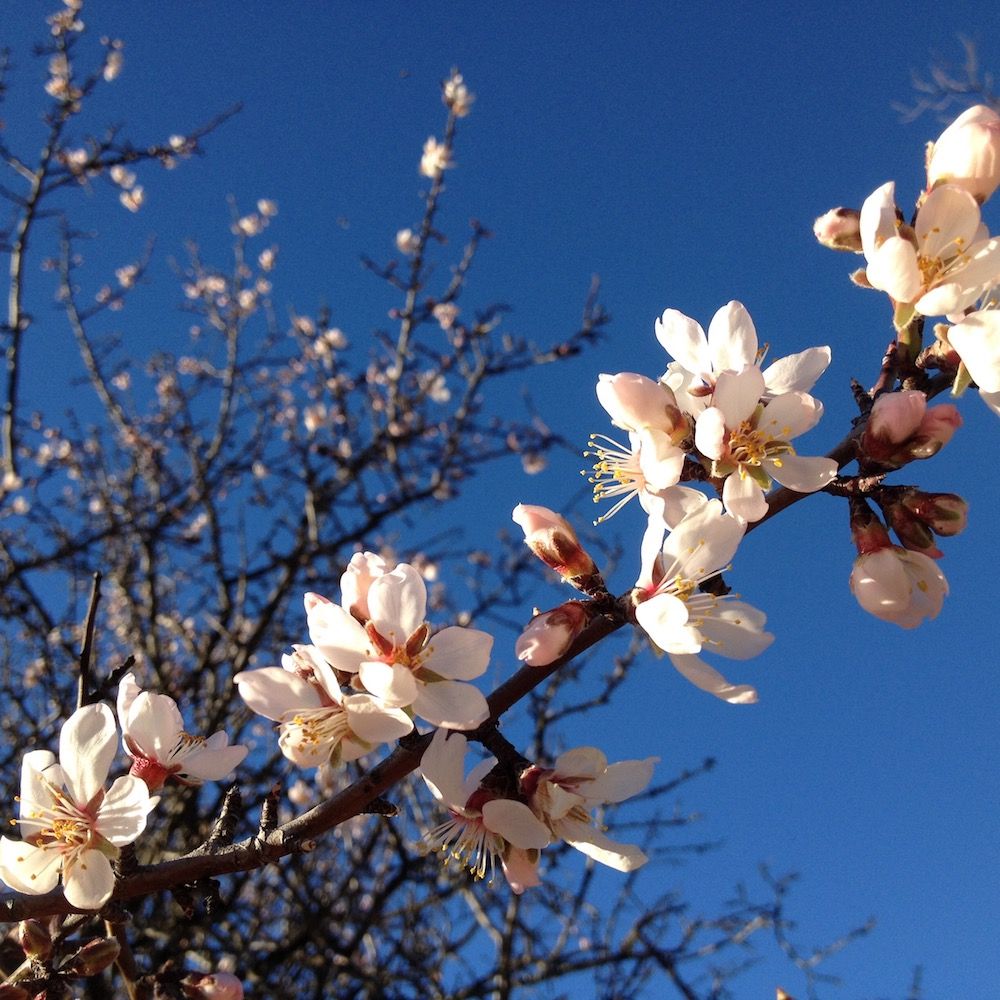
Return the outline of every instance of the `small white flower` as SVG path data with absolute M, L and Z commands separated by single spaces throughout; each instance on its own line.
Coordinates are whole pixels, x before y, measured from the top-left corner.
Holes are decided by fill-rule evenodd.
M 420 242 L 419 234 L 415 233 L 409 228 L 403 228 L 398 231 L 395 238 L 397 248 L 402 254 L 411 255 L 419 248 Z
M 420 161 L 420 173 L 424 176 L 434 179 L 438 178 L 444 170 L 450 168 L 454 165 L 451 156 L 450 148 L 445 143 L 440 143 L 433 137 L 429 137 L 426 141 L 423 148 L 423 154 Z
M 181 714 L 175 701 L 168 696 L 141 691 L 133 673 L 129 673 L 120 681 L 117 700 L 117 711 L 122 730 L 122 746 L 133 761 L 130 773 L 143 779 L 150 791 L 157 791 L 171 776 L 187 786 L 223 779 L 246 757 L 249 748 L 241 745 L 230 746 L 227 733 L 217 732 L 208 738 L 193 736 L 186 732 Z
M 0 878 L 15 891 L 39 895 L 55 888 L 61 872 L 67 902 L 78 909 L 98 910 L 113 894 L 115 879 L 110 860 L 118 857 L 122 846 L 132 843 L 145 829 L 148 814 L 158 800 L 151 797 L 144 782 L 133 776 L 118 777 L 108 790 L 103 787 L 116 752 L 118 733 L 109 707 L 98 703 L 78 709 L 63 725 L 60 736 L 59 763 L 51 752 L 37 749 L 26 754 L 22 766 L 19 822 L 22 841 L 0 838 Z
M 859 555 L 856 560 L 850 578 L 851 590 L 862 608 L 877 617 L 907 629 L 915 628 L 927 618 L 933 619 L 939 614 L 948 591 L 948 584 L 937 563 L 926 555 L 897 546 L 890 545 Z

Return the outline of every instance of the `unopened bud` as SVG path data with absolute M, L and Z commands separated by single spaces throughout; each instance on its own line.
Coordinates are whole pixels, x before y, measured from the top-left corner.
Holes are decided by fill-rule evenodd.
M 860 214 L 858 210 L 839 207 L 832 209 L 815 220 L 813 229 L 814 235 L 820 244 L 831 249 L 859 253 L 863 252 L 860 233 Z
M 34 919 L 30 919 L 20 922 L 18 929 L 18 940 L 26 956 L 32 958 L 44 961 L 50 956 L 52 949 L 52 941 L 50 933 L 44 924 Z
M 903 495 L 900 502 L 914 517 L 922 521 L 936 535 L 946 537 L 957 535 L 966 528 L 968 514 L 968 503 L 958 495 L 949 493 L 929 493 L 914 489 L 908 489 Z
M 224 972 L 216 972 L 209 974 L 192 974 L 185 978 L 181 984 L 186 995 L 194 1000 L 242 1000 L 244 993 L 240 980 L 234 975 Z
M 978 105 L 968 109 L 954 121 L 928 149 L 927 169 L 929 190 L 940 184 L 954 185 L 970 193 L 981 204 L 992 195 L 1000 183 L 1000 114 L 985 105 Z
M 892 546 L 888 531 L 876 514 L 863 499 L 850 498 L 850 527 L 853 541 L 857 548 L 859 554 L 865 554 L 883 549 Z
M 527 625 L 516 642 L 515 651 L 518 659 L 530 666 L 540 667 L 549 665 L 566 653 L 590 620 L 586 605 L 578 601 L 569 601 L 554 609 L 537 614 Z
M 905 548 L 913 551 L 920 552 L 933 559 L 942 558 L 943 552 L 935 545 L 932 532 L 922 520 L 914 516 L 901 502 L 883 504 L 883 509 L 889 524 Z
M 86 977 L 97 975 L 105 970 L 117 959 L 121 949 L 119 942 L 113 937 L 101 939 L 95 939 L 89 942 L 81 948 L 72 956 L 67 964 L 66 971 L 71 975 Z
M 925 394 L 917 390 L 902 390 L 880 395 L 875 401 L 860 443 L 864 456 L 888 467 L 898 468 L 912 460 L 929 458 L 938 452 L 951 438 L 962 422 L 958 409 L 953 404 L 942 404 L 928 409 Z
M 519 504 L 512 513 L 512 518 L 523 530 L 526 543 L 535 555 L 572 585 L 580 587 L 599 575 L 593 560 L 582 546 L 572 526 L 560 515 L 542 506 Z
M 622 372 L 614 375 L 600 374 L 596 390 L 598 400 L 611 417 L 615 425 L 630 431 L 648 427 L 663 431 L 675 445 L 690 434 L 690 422 L 678 405 L 673 392 L 668 386 L 636 373 Z

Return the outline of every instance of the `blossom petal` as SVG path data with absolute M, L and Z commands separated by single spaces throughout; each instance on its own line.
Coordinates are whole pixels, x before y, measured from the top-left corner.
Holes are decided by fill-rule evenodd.
M 130 775 L 117 778 L 109 789 L 98 811 L 94 827 L 106 840 L 119 847 L 132 842 L 142 833 L 146 826 L 147 815 L 159 799 L 150 797 L 146 784 L 142 779 Z
M 502 868 L 512 891 L 519 896 L 528 888 L 538 886 L 541 882 L 538 873 L 538 855 L 530 856 L 526 851 L 513 847 L 502 860 Z
M 972 314 L 948 330 L 948 341 L 958 353 L 969 372 L 984 393 L 1000 393 L 1000 310 L 984 310 Z
M 76 857 L 72 865 L 64 866 L 63 876 L 64 890 L 67 902 L 78 909 L 96 910 L 103 906 L 114 892 L 115 879 L 109 859 L 98 850 L 84 850 Z
M 102 789 L 117 749 L 118 733 L 113 714 L 108 706 L 99 703 L 81 707 L 72 714 L 61 729 L 59 755 L 68 791 L 78 805 L 85 806 Z
M 463 774 L 467 743 L 465 737 L 438 729 L 423 754 L 420 764 L 421 775 L 434 797 L 447 807 L 463 808 L 467 799 L 464 790 Z
M 731 704 L 749 704 L 756 703 L 758 699 L 756 690 L 750 685 L 733 685 L 698 656 L 670 654 L 670 659 L 674 667 L 689 681 L 697 687 Z
M 800 493 L 810 493 L 823 488 L 836 477 L 838 470 L 836 461 L 821 456 L 817 457 L 793 455 L 783 455 L 780 459 L 765 461 L 765 467 L 769 475 L 787 488 Z
M 384 707 L 374 698 L 366 694 L 348 695 L 344 700 L 344 707 L 348 714 L 348 723 L 352 731 L 362 740 L 375 745 L 395 741 L 413 730 L 413 723 L 409 716 L 400 709 Z
M 720 408 L 712 406 L 702 411 L 697 417 L 695 427 L 695 443 L 698 450 L 709 459 L 716 460 L 722 458 L 725 453 L 726 429 L 726 416 Z
M 917 251 L 909 241 L 899 236 L 893 236 L 885 241 L 869 258 L 866 272 L 869 283 L 875 288 L 887 292 L 896 302 L 911 302 L 919 296 L 922 286 L 922 281 L 917 261 Z
M 0 877 L 8 886 L 16 891 L 31 894 L 41 894 L 53 890 L 58 882 L 63 856 L 59 850 L 42 848 L 23 841 L 15 841 L 4 837 L 0 839 Z
M 241 745 L 234 745 L 209 749 L 192 753 L 183 760 L 180 775 L 199 781 L 217 781 L 229 775 L 244 759 L 248 752 L 248 747 Z
M 381 700 L 389 707 L 402 708 L 413 704 L 420 686 L 409 669 L 401 664 L 387 664 L 380 661 L 366 661 L 361 664 L 359 674 L 360 679 L 366 690 Z
M 252 711 L 274 721 L 280 721 L 285 713 L 305 708 L 321 707 L 321 699 L 316 687 L 296 675 L 277 667 L 269 667 L 239 673 L 234 677 L 240 696 Z
M 704 330 L 697 322 L 675 309 L 667 309 L 655 323 L 655 335 L 664 350 L 688 372 L 697 375 L 710 372 L 712 368 L 711 355 Z
M 737 301 L 731 301 L 716 312 L 710 324 L 707 337 L 712 359 L 713 370 L 717 373 L 728 370 L 740 372 L 747 366 L 755 363 L 758 347 L 758 338 L 751 317 L 743 304 Z
M 62 772 L 56 763 L 54 754 L 45 750 L 27 751 L 22 760 L 20 794 L 20 818 L 19 825 L 22 837 L 27 839 L 47 824 L 32 816 L 45 813 L 53 804 L 53 797 L 49 784 L 62 785 Z
M 551 835 L 548 829 L 524 803 L 509 799 L 499 798 L 487 801 L 482 808 L 483 822 L 487 829 L 498 834 L 515 847 L 523 849 L 542 849 L 551 842 Z
M 777 396 L 769 401 L 757 424 L 758 428 L 773 438 L 784 441 L 789 441 L 813 428 L 821 419 L 823 412 L 823 406 L 821 402 L 805 392 L 792 391 Z
M 650 757 L 643 760 L 622 761 L 609 766 L 603 774 L 597 776 L 593 781 L 581 786 L 578 791 L 591 803 L 618 803 L 645 790 L 651 780 L 655 764 L 659 762 L 659 757 Z
M 336 669 L 352 673 L 357 672 L 361 661 L 368 655 L 370 643 L 364 629 L 359 622 L 340 605 L 324 602 L 312 606 L 307 613 L 308 628 L 311 641 L 325 659 Z
M 401 646 L 426 619 L 426 587 L 418 571 L 408 564 L 400 564 L 391 572 L 374 579 L 369 587 L 368 602 L 373 622 L 379 634 Z
M 865 200 L 860 211 L 859 225 L 860 235 L 865 256 L 870 260 L 877 247 L 886 240 L 896 234 L 896 224 L 897 220 L 894 193 L 895 184 L 891 181 L 882 185 Z
M 792 391 L 808 392 L 830 364 L 832 357 L 831 349 L 827 346 L 810 348 L 798 353 L 781 358 L 763 370 L 765 385 L 769 394 L 776 396 Z
M 489 705 L 483 693 L 473 685 L 459 681 L 442 681 L 420 686 L 412 705 L 415 713 L 431 724 L 460 730 L 473 729 L 485 721 L 490 715 Z
M 565 819 L 557 822 L 555 831 L 560 838 L 587 856 L 618 871 L 629 872 L 643 865 L 649 859 L 638 846 L 619 843 L 610 839 L 594 826 L 582 821 Z
M 639 465 L 648 490 L 658 491 L 667 489 L 677 484 L 680 478 L 685 459 L 685 453 L 674 444 L 667 433 L 653 428 L 644 428 L 636 432 L 640 441 Z
M 727 477 L 723 485 L 723 501 L 728 512 L 736 518 L 749 522 L 760 520 L 767 513 L 768 505 L 761 487 L 748 475 L 742 475 L 737 471 Z
M 711 615 L 705 615 L 699 627 L 704 639 L 704 647 L 719 655 L 738 660 L 749 659 L 758 655 L 770 646 L 774 639 L 773 634 L 763 631 L 767 615 L 744 602 L 726 600 L 716 607 Z
M 733 558 L 747 527 L 735 518 L 723 513 L 722 504 L 717 500 L 710 500 L 687 517 L 671 532 L 663 546 L 663 556 L 668 565 L 666 573 L 669 578 L 677 576 L 700 581 L 725 568 Z
M 184 728 L 182 716 L 174 700 L 167 696 L 141 691 L 134 699 L 128 714 L 123 721 L 123 732 L 145 755 L 163 763 L 174 748 Z
M 129 671 L 119 684 L 116 702 L 116 709 L 119 723 L 124 730 L 130 706 L 141 691 L 134 674 Z
M 637 622 L 640 626 L 660 649 L 681 652 L 697 652 L 702 648 L 698 631 L 687 626 L 688 611 L 684 602 L 669 594 L 658 594 L 637 606 L 635 613 Z
M 724 414 L 727 428 L 734 428 L 752 415 L 765 391 L 765 385 L 763 376 L 758 368 L 751 367 L 737 373 L 725 371 L 719 375 L 712 398 L 713 406 L 718 407 Z
M 429 656 L 425 665 L 436 674 L 451 680 L 470 680 L 483 674 L 487 668 L 493 644 L 493 637 L 487 633 L 476 629 L 457 627 L 446 627 L 432 637 L 428 647 Z
M 948 258 L 965 248 L 971 246 L 980 223 L 981 215 L 979 205 L 971 194 L 954 185 L 941 185 L 931 192 L 920 207 L 914 226 L 920 253 L 929 258 Z
M 608 766 L 607 758 L 603 752 L 595 747 L 586 746 L 571 749 L 559 755 L 553 765 L 554 772 L 558 775 L 577 778 L 593 779 L 604 773 Z

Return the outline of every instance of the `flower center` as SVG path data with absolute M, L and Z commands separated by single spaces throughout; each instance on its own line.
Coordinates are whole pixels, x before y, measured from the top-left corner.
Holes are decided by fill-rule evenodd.
M 593 489 L 593 501 L 597 503 L 613 497 L 620 497 L 612 508 L 597 519 L 594 523 L 598 524 L 608 519 L 620 510 L 634 496 L 645 488 L 645 479 L 640 469 L 637 451 L 626 450 L 624 446 L 604 435 L 594 433 L 587 442 L 591 449 L 584 452 L 584 456 L 598 459 L 592 466 L 592 474 L 587 478 Z M 585 469 L 582 474 L 587 474 Z
M 466 817 L 451 811 L 451 818 L 426 834 L 429 846 L 446 854 L 445 864 L 452 859 L 468 869 L 477 880 L 484 879 L 489 872 L 489 883 L 492 884 L 497 857 L 503 855 L 506 845 L 505 839 L 486 829 L 481 817 Z
M 347 713 L 339 706 L 331 706 L 311 709 L 298 709 L 289 718 L 282 721 L 280 742 L 291 744 L 301 753 L 316 757 L 329 756 L 330 748 L 340 743 L 346 735 L 353 735 L 347 721 Z
M 732 461 L 740 465 L 759 466 L 766 460 L 772 460 L 780 467 L 781 463 L 778 457 L 783 454 L 794 454 L 794 449 L 788 442 L 779 438 L 772 437 L 757 427 L 752 419 L 743 422 L 729 434 L 729 449 Z

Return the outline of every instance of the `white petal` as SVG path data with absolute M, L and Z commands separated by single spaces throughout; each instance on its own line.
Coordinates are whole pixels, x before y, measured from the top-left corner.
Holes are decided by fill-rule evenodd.
M 34 834 L 46 824 L 42 821 L 30 818 L 35 814 L 43 813 L 54 805 L 54 797 L 49 789 L 50 783 L 60 787 L 62 783 L 62 771 L 55 762 L 55 756 L 50 751 L 36 750 L 27 752 L 22 760 L 20 792 L 20 829 L 22 837 L 27 838 Z
M 368 603 L 373 623 L 380 634 L 398 645 L 404 644 L 411 634 L 426 620 L 426 588 L 418 571 L 408 564 L 400 564 L 391 573 L 385 574 L 373 580 L 368 593 Z
M 860 212 L 859 226 L 863 249 L 866 257 L 870 261 L 874 252 L 879 244 L 896 234 L 896 214 L 894 196 L 894 182 L 887 182 L 870 195 L 864 202 Z
M 605 753 L 594 747 L 578 747 L 565 752 L 559 755 L 553 765 L 553 769 L 556 774 L 561 776 L 593 779 L 607 771 L 608 763 Z
M 241 763 L 248 753 L 248 748 L 242 744 L 213 749 L 204 749 L 199 752 L 192 753 L 183 760 L 181 774 L 186 777 L 200 781 L 217 781 L 226 777 Z
M 974 313 L 948 330 L 948 341 L 958 353 L 972 377 L 984 393 L 1000 393 L 1000 311 L 987 310 Z
M 107 857 L 98 850 L 85 850 L 78 855 L 74 864 L 63 870 L 64 891 L 67 901 L 75 908 L 94 911 L 104 905 L 113 893 L 115 880 L 111 865 Z
M 761 488 L 749 475 L 743 476 L 737 471 L 730 474 L 726 479 L 723 486 L 723 501 L 728 512 L 735 518 L 741 519 L 746 522 L 753 522 L 759 520 L 767 513 L 768 505 Z
M 551 842 L 551 836 L 549 830 L 532 812 L 528 806 L 521 802 L 503 798 L 487 801 L 482 808 L 483 822 L 487 829 L 498 834 L 515 847 L 523 849 L 541 849 Z
M 556 825 L 556 831 L 559 837 L 587 856 L 614 869 L 624 872 L 630 872 L 643 865 L 648 859 L 642 850 L 636 846 L 613 841 L 593 826 L 580 821 L 562 820 Z
M 147 815 L 157 800 L 151 800 L 146 784 L 139 778 L 130 775 L 117 778 L 108 791 L 98 811 L 94 828 L 110 842 L 119 847 L 132 842 L 145 830 Z
M 396 740 L 412 731 L 413 723 L 407 714 L 400 709 L 388 708 L 369 695 L 359 694 L 349 696 L 344 699 L 344 706 L 348 714 L 348 723 L 355 734 L 364 741 L 375 745 Z
M 734 518 L 723 513 L 722 504 L 717 500 L 711 500 L 683 520 L 669 536 L 663 547 L 663 555 L 668 566 L 667 573 L 671 578 L 678 575 L 688 579 L 703 580 L 726 567 L 731 561 L 746 531 L 746 526 Z
M 669 594 L 658 594 L 637 606 L 635 613 L 637 622 L 659 648 L 665 650 L 677 650 L 681 652 L 697 652 L 702 647 L 697 632 L 687 627 L 688 611 L 684 602 Z
M 712 405 L 722 410 L 727 428 L 734 428 L 751 416 L 765 391 L 765 386 L 763 376 L 757 367 L 749 367 L 738 373 L 724 372 L 719 375 L 712 398 Z
M 240 696 L 252 711 L 274 721 L 280 721 L 285 713 L 305 708 L 320 707 L 321 699 L 316 688 L 296 675 L 277 667 L 270 667 L 239 673 L 234 677 Z
M 430 640 L 426 667 L 438 675 L 451 680 L 471 680 L 483 674 L 487 668 L 493 643 L 493 637 L 485 632 L 471 628 L 447 627 L 434 635 Z
M 421 685 L 413 702 L 413 711 L 430 724 L 461 730 L 474 729 L 488 718 L 490 713 L 489 706 L 483 693 L 470 684 L 458 681 L 444 681 Z
M 655 551 L 659 551 L 663 538 L 663 528 L 674 529 L 689 514 L 698 510 L 708 502 L 708 497 L 700 491 L 688 487 L 674 486 L 658 492 L 642 491 L 639 496 L 640 504 L 649 516 L 649 524 L 653 525 L 653 531 L 659 531 L 659 538 L 655 540 Z M 640 551 L 645 551 L 646 541 Z
M 718 310 L 711 321 L 708 333 L 708 341 L 714 370 L 717 374 L 727 370 L 740 372 L 747 366 L 755 363 L 758 346 L 758 338 L 751 317 L 741 302 L 730 301 L 727 305 Z
M 823 488 L 836 477 L 838 470 L 836 462 L 828 458 L 793 455 L 785 455 L 777 459 L 766 461 L 764 465 L 769 475 L 787 488 L 800 493 L 810 493 Z
M 813 428 L 821 419 L 823 412 L 823 406 L 821 402 L 805 392 L 792 391 L 774 397 L 767 405 L 757 424 L 758 428 L 773 438 L 784 441 L 789 441 Z
M 431 792 L 438 801 L 449 807 L 463 808 L 468 797 L 464 792 L 463 774 L 467 743 L 466 738 L 456 734 L 448 734 L 444 729 L 438 729 L 423 754 L 420 765 L 420 772 Z
M 658 341 L 668 354 L 690 373 L 700 375 L 711 371 L 711 358 L 705 333 L 701 326 L 694 320 L 674 309 L 667 309 L 655 323 L 655 334 Z
M 917 261 L 917 251 L 909 241 L 899 236 L 892 236 L 869 257 L 866 272 L 869 282 L 874 288 L 886 291 L 896 302 L 911 302 L 918 297 L 922 287 L 922 281 Z
M 366 690 L 384 702 L 387 707 L 401 708 L 414 704 L 419 686 L 410 669 L 400 664 L 388 664 L 378 661 L 366 661 L 361 664 L 359 674 L 360 679 Z
M 742 602 L 729 600 L 719 603 L 710 615 L 705 615 L 699 626 L 703 636 L 705 649 L 729 658 L 743 660 L 757 656 L 771 645 L 774 639 L 773 634 L 763 631 L 766 620 L 764 613 Z
M 793 391 L 808 392 L 830 364 L 832 353 L 828 346 L 810 348 L 803 351 L 777 360 L 762 372 L 768 394 L 776 396 Z
M 22 841 L 15 841 L 3 836 L 0 840 L 0 878 L 15 891 L 33 894 L 40 894 L 51 891 L 57 884 L 62 862 L 62 853 L 56 849 L 44 849 Z
M 679 482 L 685 459 L 685 454 L 680 448 L 676 447 L 666 433 L 652 428 L 646 428 L 636 432 L 641 443 L 639 454 L 639 465 L 648 490 L 659 491 L 675 486 Z
M 981 213 L 978 204 L 971 194 L 953 185 L 943 185 L 936 188 L 928 195 L 918 212 L 914 227 L 920 252 L 930 258 L 950 257 L 955 255 L 957 247 L 970 247 L 980 224 Z
M 705 456 L 710 459 L 721 459 L 725 452 L 726 432 L 726 417 L 722 410 L 713 406 L 707 408 L 698 415 L 695 426 L 695 440 L 696 448 Z
M 580 786 L 579 792 L 589 801 L 596 804 L 603 803 L 618 803 L 645 790 L 651 779 L 655 764 L 659 762 L 659 757 L 651 757 L 643 760 L 622 761 L 608 767 L 604 774 L 597 776 L 594 781 Z
M 177 744 L 178 738 L 184 730 L 183 718 L 174 700 L 168 696 L 141 692 L 133 700 L 130 710 L 123 723 L 124 734 L 130 738 L 146 756 L 163 763 Z
M 63 769 L 68 791 L 78 805 L 85 806 L 102 789 L 117 749 L 118 735 L 113 714 L 105 704 L 86 705 L 74 712 L 63 726 L 60 735 L 60 763 Z
M 674 667 L 688 680 L 697 687 L 731 704 L 754 704 L 758 699 L 756 690 L 748 685 L 733 685 L 720 674 L 697 656 L 671 654 L 670 659 Z
M 141 689 L 137 682 L 134 674 L 129 672 L 122 679 L 119 685 L 117 696 L 116 707 L 119 724 L 124 730 L 128 715 L 129 709 L 135 698 L 140 693 Z
M 340 606 L 330 603 L 315 604 L 308 612 L 307 618 L 310 640 L 328 662 L 337 669 L 353 673 L 357 671 L 361 662 L 367 654 L 370 644 L 364 629 L 357 620 Z

